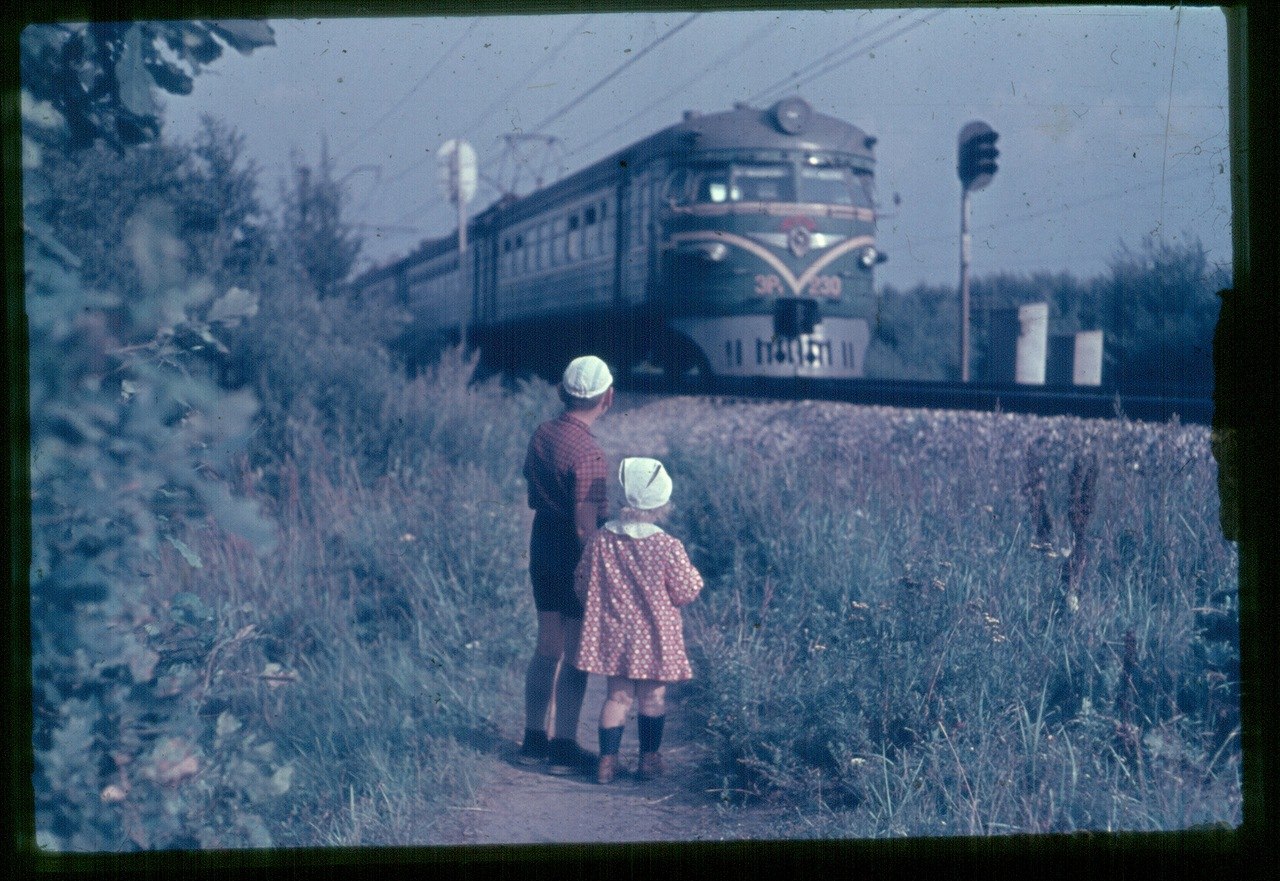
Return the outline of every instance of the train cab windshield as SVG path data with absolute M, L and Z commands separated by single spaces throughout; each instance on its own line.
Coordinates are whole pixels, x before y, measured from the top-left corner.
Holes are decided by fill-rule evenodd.
M 799 175 L 799 202 L 849 206 L 872 208 L 871 176 L 864 173 L 856 174 L 848 167 L 801 165 Z
M 729 164 L 675 169 L 668 179 L 665 194 L 672 205 L 775 202 L 786 203 L 806 203 L 863 207 L 872 207 L 871 174 L 854 171 L 847 166 L 802 164 L 799 169 L 788 163 Z

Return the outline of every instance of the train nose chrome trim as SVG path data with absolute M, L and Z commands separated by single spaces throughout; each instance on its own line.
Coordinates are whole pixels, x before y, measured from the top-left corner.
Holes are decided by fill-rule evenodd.
M 845 240 L 847 236 L 840 234 L 822 233 L 817 232 L 809 234 L 807 249 L 811 251 L 831 247 Z M 787 249 L 790 244 L 788 233 L 776 233 L 752 232 L 745 235 L 763 244 L 780 249 Z

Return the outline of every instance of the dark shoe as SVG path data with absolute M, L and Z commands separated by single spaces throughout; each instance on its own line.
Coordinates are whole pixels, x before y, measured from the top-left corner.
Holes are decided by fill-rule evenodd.
M 651 780 L 663 775 L 665 770 L 661 755 L 659 752 L 641 753 L 637 773 L 637 777 L 642 780 Z
M 596 778 L 597 784 L 606 785 L 612 782 L 615 776 L 617 765 L 617 754 L 604 755 L 599 757 Z
M 597 756 L 579 746 L 575 740 L 564 738 L 554 738 L 548 744 L 548 773 L 559 776 L 567 776 L 580 773 L 587 774 L 595 773 L 597 766 Z
M 547 760 L 548 754 L 548 740 L 545 732 L 529 730 L 525 734 L 524 741 L 516 758 L 517 762 L 522 765 L 530 766 L 539 764 Z

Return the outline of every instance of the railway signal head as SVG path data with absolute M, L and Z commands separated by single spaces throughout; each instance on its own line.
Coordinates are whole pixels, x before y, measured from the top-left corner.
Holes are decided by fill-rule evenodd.
M 998 168 L 996 160 L 999 154 L 994 144 L 1000 135 L 984 122 L 975 121 L 969 123 L 961 130 L 958 140 L 958 164 L 957 168 L 962 187 L 965 191 L 981 189 L 988 185 Z

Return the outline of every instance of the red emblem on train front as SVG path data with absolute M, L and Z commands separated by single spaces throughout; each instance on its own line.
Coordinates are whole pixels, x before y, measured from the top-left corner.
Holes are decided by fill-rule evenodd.
M 796 227 L 802 227 L 811 232 L 815 231 L 817 226 L 816 222 L 812 218 L 802 215 L 794 215 L 783 218 L 781 225 L 781 231 L 787 232 Z
M 781 225 L 782 232 L 787 233 L 787 242 L 789 250 L 798 258 L 803 257 L 809 250 L 811 243 L 811 234 L 816 228 L 816 222 L 807 216 L 797 215 L 784 218 Z

